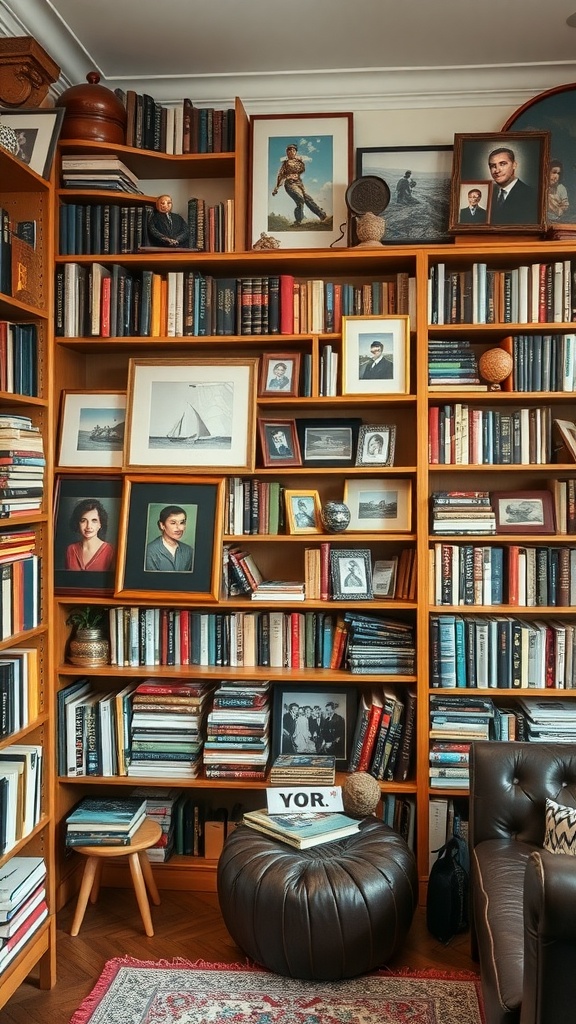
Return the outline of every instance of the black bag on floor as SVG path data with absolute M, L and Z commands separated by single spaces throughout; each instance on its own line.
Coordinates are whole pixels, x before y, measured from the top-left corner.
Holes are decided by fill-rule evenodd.
M 467 929 L 469 922 L 468 902 L 469 898 L 468 849 L 465 841 L 458 836 L 453 836 L 439 851 L 431 870 L 428 883 L 426 917 L 427 928 L 434 937 L 443 943 L 447 943 L 457 934 Z

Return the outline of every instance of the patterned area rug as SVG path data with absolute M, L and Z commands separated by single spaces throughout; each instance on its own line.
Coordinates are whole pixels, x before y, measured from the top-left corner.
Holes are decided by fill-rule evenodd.
M 479 979 L 471 974 L 442 974 L 434 972 L 392 974 L 385 970 L 355 979 L 330 983 L 291 980 L 246 964 L 219 965 L 181 960 L 152 962 L 140 962 L 127 957 L 108 961 L 94 989 L 71 1019 L 70 1024 L 484 1024 L 479 998 Z

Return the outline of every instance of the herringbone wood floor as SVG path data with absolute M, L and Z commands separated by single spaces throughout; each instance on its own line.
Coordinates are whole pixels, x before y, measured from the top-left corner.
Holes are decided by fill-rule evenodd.
M 92 988 L 108 959 L 128 955 L 140 960 L 171 959 L 175 957 L 221 963 L 244 962 L 245 957 L 231 939 L 221 919 L 216 894 L 161 891 L 162 906 L 151 908 L 156 935 L 150 939 L 144 935 L 133 891 L 129 889 L 102 888 L 98 904 L 88 906 L 79 936 L 72 938 L 69 934 L 75 903 L 69 903 L 58 916 L 58 983 L 51 992 L 41 992 L 32 978 L 22 986 L 0 1013 L 0 1024 L 68 1024 L 72 1014 Z M 469 954 L 469 934 L 460 935 L 446 947 L 432 939 L 425 927 L 424 909 L 419 908 L 404 947 L 388 965 L 392 969 L 408 968 L 415 969 L 433 968 L 439 970 L 478 970 Z

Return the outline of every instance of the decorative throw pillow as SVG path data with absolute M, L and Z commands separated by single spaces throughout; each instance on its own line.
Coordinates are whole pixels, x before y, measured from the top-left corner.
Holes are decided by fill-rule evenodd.
M 546 820 L 544 844 L 544 849 L 554 854 L 567 854 L 576 856 L 576 809 L 559 804 L 547 797 L 546 804 Z

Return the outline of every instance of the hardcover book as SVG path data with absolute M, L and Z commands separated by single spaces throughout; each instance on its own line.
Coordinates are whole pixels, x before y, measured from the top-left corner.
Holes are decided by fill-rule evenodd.
M 264 809 L 245 812 L 243 819 L 244 824 L 299 849 L 304 849 L 354 834 L 360 827 L 360 821 L 338 812 L 328 813 L 321 812 L 301 813 L 290 815 L 271 815 Z

